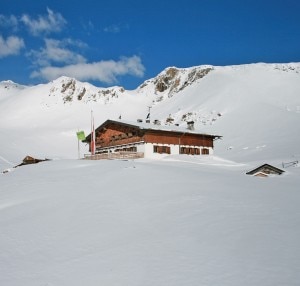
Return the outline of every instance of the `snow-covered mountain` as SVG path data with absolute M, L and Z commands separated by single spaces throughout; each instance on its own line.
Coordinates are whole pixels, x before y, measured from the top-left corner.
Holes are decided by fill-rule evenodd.
M 182 69 L 174 67 L 167 68 L 155 77 L 146 81 L 135 90 L 126 90 L 122 87 L 99 88 L 87 83 L 80 82 L 75 79 L 63 77 L 49 83 L 35 86 L 21 86 L 10 81 L 0 82 L 0 109 L 1 119 L 0 123 L 1 141 L 1 156 L 11 161 L 17 161 L 29 153 L 38 156 L 76 158 L 77 152 L 75 132 L 80 128 L 90 133 L 90 111 L 94 110 L 95 124 L 99 125 L 107 119 L 122 119 L 134 121 L 139 118 L 144 119 L 151 109 L 151 120 L 159 119 L 163 124 L 177 124 L 185 126 L 186 121 L 194 120 L 196 129 L 200 131 L 222 135 L 222 141 L 216 142 L 216 154 L 237 160 L 256 160 L 273 159 L 284 160 L 299 156 L 300 134 L 300 63 L 278 64 L 258 64 L 219 67 L 215 66 L 200 66 Z
M 100 88 L 65 77 L 46 84 L 35 86 L 22 86 L 10 81 L 0 82 L 0 171 L 10 167 L 10 172 L 0 174 L 0 285 L 11 286 L 113 285 L 224 286 L 266 286 L 299 285 L 300 237 L 299 220 L 300 186 L 300 164 L 284 169 L 284 174 L 263 179 L 246 175 L 247 171 L 264 163 L 270 163 L 282 169 L 281 163 L 300 160 L 300 63 L 288 64 L 259 64 L 223 67 L 203 66 L 181 69 L 170 67 L 134 90 L 128 91 L 121 87 Z M 197 130 L 222 135 L 222 140 L 215 141 L 215 156 L 172 155 L 160 160 L 67 160 L 62 158 L 77 158 L 77 145 L 76 130 L 83 129 L 89 134 L 91 108 L 97 125 L 109 118 L 135 121 L 139 118 L 144 119 L 151 109 L 151 121 L 158 119 L 164 124 L 178 124 L 186 127 L 186 121 L 194 120 Z M 26 155 L 52 159 L 61 158 L 13 169 Z

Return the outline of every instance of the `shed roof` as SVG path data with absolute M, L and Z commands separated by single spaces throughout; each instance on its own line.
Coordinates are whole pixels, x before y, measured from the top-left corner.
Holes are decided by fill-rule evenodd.
M 253 175 L 259 172 L 267 173 L 276 174 L 280 175 L 285 172 L 285 171 L 266 163 L 246 173 L 248 175 Z

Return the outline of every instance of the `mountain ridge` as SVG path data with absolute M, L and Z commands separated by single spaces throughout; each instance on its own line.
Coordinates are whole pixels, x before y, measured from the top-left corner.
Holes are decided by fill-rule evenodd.
M 34 86 L 24 86 L 11 82 L 0 82 L 0 111 L 2 118 L 0 125 L 1 138 L 7 138 L 0 145 L 7 155 L 0 155 L 14 158 L 29 154 L 50 154 L 46 157 L 73 157 L 76 152 L 76 130 L 81 129 L 88 134 L 90 130 L 90 111 L 94 110 L 95 125 L 99 125 L 107 119 L 121 119 L 133 121 L 146 118 L 149 112 L 151 122 L 158 120 L 163 124 L 176 124 L 182 127 L 186 126 L 186 121 L 194 120 L 196 131 L 223 135 L 223 140 L 216 143 L 216 153 L 230 159 L 247 160 L 254 159 L 290 157 L 298 153 L 299 136 L 300 102 L 300 63 L 274 64 L 257 63 L 253 64 L 220 67 L 218 66 L 204 65 L 187 68 L 168 67 L 155 77 L 147 80 L 134 90 L 126 90 L 122 87 L 98 88 L 86 82 L 81 82 L 69 77 L 61 77 L 48 83 Z M 29 142 L 25 151 L 19 141 Z
M 50 88 L 54 90 L 56 85 L 61 83 L 62 88 L 61 89 L 62 93 L 77 84 L 84 87 L 87 86 L 97 90 L 101 90 L 103 94 L 114 93 L 117 89 L 122 93 L 125 91 L 141 90 L 151 82 L 155 81 L 156 87 L 155 92 L 163 92 L 170 87 L 167 84 L 169 80 L 175 78 L 175 82 L 172 86 L 170 91 L 177 92 L 183 89 L 182 85 L 177 91 L 173 85 L 179 85 L 176 81 L 176 75 L 182 76 L 187 74 L 187 78 L 191 81 L 184 81 L 189 84 L 203 77 L 213 70 L 225 70 L 229 69 L 238 70 L 242 70 L 253 67 L 258 67 L 262 68 L 266 67 L 281 71 L 300 73 L 300 63 L 296 62 L 286 63 L 265 63 L 261 62 L 259 63 L 233 65 L 223 66 L 205 65 L 201 65 L 183 68 L 179 68 L 175 66 L 171 66 L 166 68 L 154 77 L 146 80 L 135 89 L 133 90 L 126 90 L 123 86 L 100 87 L 93 85 L 88 82 L 82 82 L 73 77 L 63 76 L 49 82 L 35 85 L 24 85 L 8 80 L 0 81 L 0 88 L 12 89 L 10 88 L 24 89 L 36 86 L 53 84 L 54 85 Z

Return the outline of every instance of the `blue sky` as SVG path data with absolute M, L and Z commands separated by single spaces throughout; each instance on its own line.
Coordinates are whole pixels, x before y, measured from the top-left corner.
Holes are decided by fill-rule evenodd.
M 62 75 L 70 76 L 102 87 L 120 85 L 128 89 L 134 89 L 145 80 L 153 77 L 168 66 L 187 67 L 205 64 L 220 65 L 228 65 L 261 62 L 300 62 L 300 0 L 192 0 L 174 1 L 154 0 L 145 1 L 139 0 L 110 0 L 106 1 L 84 0 L 47 0 L 0 0 L 0 81 L 9 79 L 22 84 L 34 84 L 48 82 Z

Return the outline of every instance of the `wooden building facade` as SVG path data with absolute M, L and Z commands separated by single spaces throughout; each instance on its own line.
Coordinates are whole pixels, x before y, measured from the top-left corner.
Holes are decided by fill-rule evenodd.
M 213 153 L 214 140 L 220 138 L 221 136 L 202 134 L 196 132 L 188 129 L 184 130 L 174 126 L 173 127 L 156 125 L 141 123 L 131 123 L 120 121 L 107 120 L 95 130 L 96 154 L 123 152 L 135 152 L 144 154 L 140 157 L 150 158 L 163 155 L 174 154 L 208 155 Z M 91 134 L 89 134 L 84 142 L 89 143 L 90 149 L 91 152 Z

